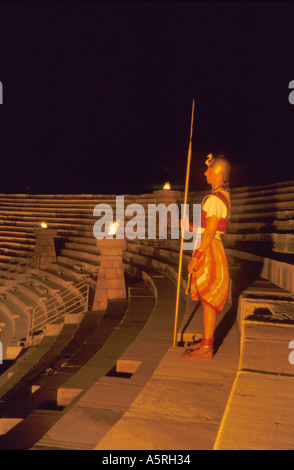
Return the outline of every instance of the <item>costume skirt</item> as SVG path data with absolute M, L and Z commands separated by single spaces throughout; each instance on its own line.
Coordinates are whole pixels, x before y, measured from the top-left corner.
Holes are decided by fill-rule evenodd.
M 220 314 L 228 296 L 230 283 L 227 258 L 225 252 L 222 241 L 213 238 L 212 242 L 198 261 L 196 268 L 196 272 L 191 277 L 190 291 L 192 300 L 200 300 L 203 304 L 207 304 L 215 310 L 217 314 Z

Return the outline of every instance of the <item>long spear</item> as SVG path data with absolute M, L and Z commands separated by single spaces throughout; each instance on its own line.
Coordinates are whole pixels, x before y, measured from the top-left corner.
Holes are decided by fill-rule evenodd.
M 183 251 L 184 231 L 182 226 L 181 237 L 179 259 L 178 277 L 177 284 L 177 289 L 176 302 L 175 313 L 174 330 L 173 347 L 175 347 L 177 340 L 177 326 L 178 322 L 179 302 L 180 297 L 181 277 L 182 267 Z M 184 204 L 185 209 L 186 207 L 188 196 L 188 191 L 189 183 L 190 169 L 192 150 L 192 141 L 193 133 L 194 115 L 195 101 L 193 98 L 192 105 L 191 123 L 190 130 L 190 136 L 187 161 L 186 178 L 185 185 Z

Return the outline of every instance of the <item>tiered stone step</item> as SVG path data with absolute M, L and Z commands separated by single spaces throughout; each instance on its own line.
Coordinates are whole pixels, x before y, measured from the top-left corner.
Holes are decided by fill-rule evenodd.
M 137 265 L 136 272 L 141 271 L 144 279 L 149 285 L 156 300 L 152 313 L 146 311 L 146 303 L 149 299 L 141 290 L 134 293 L 134 308 L 130 309 L 119 326 L 95 356 L 76 374 L 64 385 L 64 389 L 59 391 L 60 399 L 65 400 L 75 396 L 67 406 L 65 414 L 43 437 L 32 449 L 93 449 L 97 443 L 113 426 L 124 414 L 132 402 L 141 391 L 172 341 L 175 286 L 166 276 L 151 268 L 143 268 Z M 130 359 L 129 352 L 136 347 L 135 364 L 133 355 Z M 128 265 L 128 269 L 134 271 L 134 266 Z M 137 322 L 143 321 L 138 328 Z
M 273 252 L 291 254 L 292 233 L 280 233 L 293 228 L 293 215 L 291 211 L 293 200 L 293 182 L 276 185 L 268 185 L 268 187 L 242 188 L 232 189 L 232 217 L 225 243 L 229 255 L 234 264 L 239 257 L 248 256 L 240 245 L 240 241 L 245 243 L 244 248 L 252 250 L 252 242 L 258 242 L 258 246 L 264 246 L 267 238 L 276 243 Z M 36 196 L 24 197 L 20 195 L 11 197 L 2 195 L 3 201 L 7 208 L 4 218 L 11 219 L 13 211 L 16 218 L 15 224 L 24 224 L 25 241 L 28 234 L 26 224 L 31 216 L 31 222 L 40 221 L 49 216 L 54 220 L 53 224 L 59 224 L 58 220 L 60 216 L 66 224 L 66 217 L 74 213 L 76 218 L 75 227 L 79 226 L 81 230 L 76 230 L 74 237 L 68 234 L 68 229 L 60 229 L 64 233 L 58 236 L 57 242 L 61 257 L 70 260 L 71 264 L 85 262 L 94 271 L 94 266 L 99 265 L 99 254 L 96 247 L 96 241 L 93 236 L 93 210 L 94 204 L 104 202 L 114 206 L 116 196 L 97 196 L 93 195 L 71 196 L 58 195 L 54 196 Z M 147 240 L 137 243 L 129 242 L 128 246 L 131 262 L 149 263 L 152 256 L 153 266 L 160 266 L 165 258 L 169 266 L 173 264 L 172 269 L 176 270 L 178 255 L 178 241 L 165 240 L 167 247 L 154 247 L 154 243 Z M 293 278 L 291 264 L 271 259 L 264 264 L 262 275 L 273 280 L 274 273 L 281 272 L 277 280 L 280 284 L 287 277 L 286 286 L 293 288 Z M 155 201 L 153 195 L 142 195 L 139 200 L 137 196 L 125 197 L 125 205 L 140 201 L 146 209 L 148 204 Z M 189 195 L 193 202 L 200 202 L 205 192 L 200 192 Z M 190 252 L 184 255 L 184 271 L 189 260 Z M 88 231 L 84 231 L 86 219 L 88 223 Z M 255 222 L 248 223 L 250 216 Z M 12 241 L 15 250 L 17 242 Z M 253 259 L 258 262 L 263 257 Z M 258 255 L 250 253 L 253 257 Z
M 271 259 L 274 255 L 276 263 L 290 264 L 293 257 L 293 203 L 294 185 L 292 181 L 273 185 L 254 187 L 234 188 L 231 193 L 232 203 L 232 211 L 231 222 L 224 240 L 226 248 L 241 256 L 245 253 L 253 254 Z M 11 233 L 13 224 L 22 225 L 21 230 L 26 232 L 31 223 L 32 227 L 48 216 L 49 224 L 58 229 L 58 234 L 56 242 L 60 255 L 80 261 L 86 260 L 90 264 L 100 263 L 93 234 L 93 227 L 95 220 L 93 209 L 98 203 L 106 203 L 115 208 L 116 199 L 114 195 L 11 195 L 0 195 L 0 199 L 6 207 L 1 230 L 7 228 Z M 134 202 L 143 204 L 146 214 L 148 204 L 155 202 L 154 195 L 125 196 L 125 207 Z M 12 240 L 11 244 L 2 248 L 7 251 L 2 255 L 7 256 L 14 256 L 20 248 L 16 246 L 19 242 Z M 191 203 L 200 203 L 206 192 L 200 191 L 189 195 Z M 292 270 L 283 266 L 283 270 Z M 291 271 L 288 276 L 293 277 Z M 131 217 L 126 217 L 126 221 Z
M 14 288 L 8 289 L 0 295 L 0 318 L 3 318 L 3 315 L 8 316 L 13 326 L 13 330 L 7 343 L 3 341 L 3 349 L 4 359 L 15 359 L 22 350 L 22 346 L 19 344 L 21 340 L 26 338 L 30 323 L 30 310 L 39 304 L 39 300 L 32 298 L 32 295 L 27 295 L 28 288 L 24 293 L 22 289 Z M 10 322 L 8 323 L 3 322 L 2 331 L 5 333 L 6 328 L 10 329 Z M 7 334 L 6 338 L 8 339 Z
M 17 408 L 8 402 L 1 407 L 5 409 L 5 415 L 1 419 L 11 420 L 10 433 L 0 438 L 0 448 L 30 448 L 38 439 L 38 433 L 45 432 L 46 427 L 50 427 L 61 418 L 63 409 L 65 405 L 62 401 L 71 401 L 73 394 L 69 400 L 68 389 L 60 388 L 64 382 L 68 384 L 71 376 L 76 376 L 83 367 L 104 344 L 111 335 L 117 325 L 124 325 L 125 332 L 132 330 L 131 336 L 124 336 L 124 341 L 128 341 L 134 333 L 134 329 L 140 329 L 148 316 L 153 305 L 153 296 L 142 296 L 140 306 L 144 302 L 146 308 L 150 298 L 149 308 L 145 309 L 145 318 L 138 318 L 132 305 L 135 298 L 131 294 L 129 308 L 126 312 L 126 302 L 113 301 L 102 317 L 98 312 L 88 312 L 73 338 L 57 356 L 51 350 L 52 358 L 46 364 L 47 375 L 40 374 L 40 367 L 23 379 L 24 386 L 32 386 L 33 394 L 25 398 Z M 142 292 L 142 287 L 134 285 L 133 289 Z M 14 432 L 23 438 L 14 439 Z M 17 426 L 15 430 L 11 428 L 13 423 Z M 9 398 L 14 401 L 12 391 Z M 53 375 L 48 375 L 49 367 Z M 98 372 L 93 368 L 94 375 Z M 19 393 L 19 389 L 14 393 Z M 43 436 L 39 434 L 39 439 Z
M 77 324 L 60 325 L 59 331 L 55 330 L 56 334 L 44 337 L 36 347 L 27 349 L 21 356 L 17 357 L 12 366 L 5 371 L 0 377 L 0 442 L 3 436 L 24 420 L 21 416 L 14 416 L 13 412 L 9 414 L 5 412 L 5 404 L 14 403 L 14 398 L 19 391 L 20 393 L 20 400 L 27 400 L 35 390 L 30 384 L 33 377 L 43 374 L 46 375 L 50 373 L 50 366 L 60 355 L 64 349 L 74 336 L 78 328 Z
M 49 316 L 47 310 L 50 306 L 50 302 L 53 301 L 62 307 L 64 303 L 74 299 L 79 292 L 74 285 L 82 280 L 85 281 L 85 276 L 76 275 L 57 265 L 51 264 L 46 271 L 38 269 L 29 269 L 24 282 L 11 281 L 7 282 L 1 286 L 0 301 L 0 317 L 1 329 L 3 337 L 4 359 L 14 359 L 21 351 L 26 344 L 26 339 L 29 333 L 30 323 L 30 317 L 34 308 L 38 307 L 39 314 L 43 314 Z M 76 308 L 74 318 L 65 318 L 64 321 L 72 321 L 79 322 L 81 318 L 78 314 L 78 310 Z M 93 291 L 95 282 L 87 278 Z M 44 328 L 43 333 L 49 334 L 49 329 Z
M 21 382 L 24 376 L 35 369 L 41 367 L 41 362 L 46 355 L 54 353 L 58 355 L 61 347 L 62 349 L 71 339 L 78 327 L 78 324 L 73 325 L 60 325 L 59 331 L 57 331 L 55 335 L 50 335 L 44 336 L 38 344 L 33 348 L 24 349 L 22 355 L 18 356 L 15 360 L 10 362 L 11 363 L 10 367 L 5 364 L 0 367 L 1 372 L 0 379 L 0 400 L 19 382 Z
M 232 205 L 231 220 L 224 238 L 225 245 L 229 248 L 237 247 L 241 251 L 248 251 L 258 254 L 268 254 L 272 252 L 294 255 L 294 181 L 274 185 L 251 187 L 237 188 L 233 188 L 231 192 L 231 199 Z M 191 201 L 200 203 L 204 193 L 191 193 L 189 196 Z
M 293 365 L 289 359 L 290 351 L 289 346 L 294 337 L 294 296 L 270 282 L 263 279 L 258 279 L 242 292 L 239 303 L 238 316 L 241 332 L 241 351 L 238 371 L 215 444 L 215 449 L 220 450 L 228 449 L 233 450 L 285 450 L 292 449 L 294 444 L 293 435 L 294 414 L 289 401 L 294 389 L 294 374 Z
M 252 281 L 262 276 L 293 293 L 293 258 L 294 182 L 288 182 L 275 185 L 269 185 L 265 187 L 245 188 L 232 189 L 232 212 L 231 223 L 224 240 L 230 264 L 244 271 L 244 267 L 253 274 L 250 284 L 242 284 L 242 276 L 235 276 L 235 289 L 231 296 L 235 298 L 252 285 Z M 83 265 L 83 269 L 91 276 L 99 273 L 99 253 L 95 250 L 96 241 L 93 237 L 93 225 L 96 219 L 93 215 L 93 203 L 107 202 L 114 205 L 115 196 L 100 197 L 91 195 L 81 196 L 38 196 L 29 198 L 21 196 L 17 197 L 20 206 L 15 205 L 15 197 L 0 196 L 8 204 L 0 229 L 10 233 L 15 231 L 11 227 L 16 228 L 15 239 L 6 240 L 0 260 L 4 263 L 24 247 L 28 249 L 33 244 L 26 237 L 36 224 L 48 217 L 49 224 L 58 229 L 56 244 L 58 248 L 60 257 L 68 266 Z M 136 243 L 130 242 L 124 258 L 126 271 L 136 264 L 147 269 L 157 269 L 158 280 L 168 277 L 174 288 L 177 275 L 178 242 L 165 239 L 165 246 L 160 246 L 152 241 L 147 240 Z M 65 414 L 67 420 L 39 445 L 46 447 L 57 441 L 56 436 L 60 437 L 66 426 L 85 415 L 85 406 L 98 406 L 92 401 L 97 390 L 111 390 L 99 382 L 95 393 L 74 410 L 73 414 Z M 135 344 L 129 344 L 127 356 L 122 357 L 122 361 L 135 368 L 130 372 L 121 369 L 121 374 L 131 374 L 130 380 L 140 377 L 140 373 L 145 367 L 140 358 L 140 353 Z M 142 195 L 142 200 L 137 196 L 125 198 L 125 205 L 134 202 L 143 202 L 146 209 L 148 202 L 155 202 L 150 195 Z M 55 447 L 76 448 L 80 434 L 56 445 Z M 93 377 L 88 380 L 81 368 L 80 375 L 75 376 L 76 385 L 70 384 L 74 389 L 78 389 L 78 381 L 90 384 Z M 190 258 L 190 253 L 184 253 L 184 263 L 182 289 L 185 290 L 186 266 Z M 201 202 L 204 192 L 190 193 L 191 202 Z M 83 448 L 91 448 L 93 441 L 90 432 L 88 441 L 83 442 Z M 107 377 L 106 382 L 115 380 L 119 390 L 121 377 Z M 124 412 L 131 401 L 126 400 L 120 405 Z M 279 309 L 280 300 L 275 299 L 275 308 Z M 39 419 L 35 412 L 31 422 Z M 260 321 L 257 326 L 257 331 L 262 331 Z M 98 362 L 92 361 L 93 367 L 100 364 L 98 357 Z M 88 429 L 89 421 L 85 420 L 85 429 Z M 104 435 L 104 430 L 99 429 L 99 436 Z M 133 388 L 134 394 L 129 394 L 132 400 L 136 393 Z M 252 324 L 247 326 L 252 334 Z M 22 211 L 24 202 L 27 210 Z M 242 319 L 242 325 L 249 321 Z M 263 380 L 260 373 L 257 380 Z M 32 202 L 36 210 L 31 210 Z M 13 206 L 17 208 L 13 216 Z M 22 235 L 16 233 L 20 228 Z M 78 270 L 74 268 L 74 277 Z M 275 372 L 267 371 L 272 376 Z M 219 447 L 227 445 L 222 442 Z M 112 341 L 107 345 L 111 348 Z M 66 270 L 65 275 L 71 274 Z M 240 373 L 248 372 L 243 369 Z M 49 274 L 54 275 L 53 270 Z M 100 414 L 98 410 L 98 422 Z
M 41 221 L 46 221 L 49 227 L 57 230 L 56 245 L 60 254 L 67 256 L 67 249 L 75 249 L 74 257 L 80 261 L 84 259 L 92 262 L 97 252 L 96 241 L 93 235 L 93 228 L 97 218 L 93 214 L 94 207 L 100 203 L 108 204 L 113 208 L 114 218 L 116 210 L 116 196 L 111 195 L 0 195 L 0 202 L 4 208 L 1 212 L 0 235 L 3 240 L 0 247 L 0 261 L 6 262 L 13 258 L 24 254 L 29 251 L 33 252 L 35 240 L 32 229 L 40 226 Z M 140 195 L 140 202 L 146 210 L 149 203 L 154 202 L 154 197 L 150 195 Z M 137 196 L 125 195 L 125 206 L 137 202 Z M 125 216 L 125 223 L 132 217 Z M 86 244 L 91 246 L 83 247 L 83 239 Z

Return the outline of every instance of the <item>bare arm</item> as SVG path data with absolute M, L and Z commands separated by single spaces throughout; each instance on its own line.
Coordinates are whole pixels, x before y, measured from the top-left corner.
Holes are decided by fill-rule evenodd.
M 219 218 L 218 218 L 214 215 L 210 217 L 207 217 L 206 222 L 207 220 L 207 225 L 205 230 L 202 235 L 201 239 L 201 243 L 199 247 L 199 251 L 204 251 L 208 248 L 212 241 L 215 235 L 219 221 Z
M 206 220 L 207 222 L 206 228 L 202 235 L 201 239 L 201 243 L 199 247 L 199 251 L 204 252 L 210 245 L 215 235 L 219 221 L 219 217 L 218 219 L 214 214 L 213 216 L 209 217 L 208 216 Z M 196 259 L 192 259 L 189 264 L 188 267 L 189 272 L 192 273 L 197 264 L 198 260 Z

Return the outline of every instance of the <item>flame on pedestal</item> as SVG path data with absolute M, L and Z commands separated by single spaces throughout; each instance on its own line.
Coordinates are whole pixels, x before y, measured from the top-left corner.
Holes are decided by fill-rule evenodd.
M 119 222 L 116 221 L 116 222 L 111 223 L 108 230 L 108 234 L 111 235 L 116 235 L 118 227 L 119 227 Z
M 47 228 L 47 224 L 44 220 L 43 222 L 40 223 L 42 224 L 40 224 L 42 228 L 45 228 L 43 229 Z
M 163 188 L 164 189 L 171 189 L 171 186 L 169 182 L 166 182 Z

